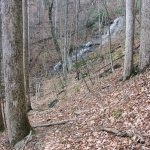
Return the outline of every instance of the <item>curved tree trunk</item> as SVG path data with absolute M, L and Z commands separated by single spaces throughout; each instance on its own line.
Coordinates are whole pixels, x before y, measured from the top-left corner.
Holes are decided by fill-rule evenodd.
M 28 118 L 26 114 L 26 109 L 25 92 L 24 85 L 23 64 L 23 30 L 22 25 L 23 27 L 22 21 L 23 23 L 22 14 L 22 1 L 20 0 L 10 0 L 12 1 L 1 0 L 2 8 L 2 38 L 3 58 L 4 80 L 5 91 L 6 107 L 6 120 L 8 131 L 9 140 L 11 145 L 14 146 L 18 141 L 22 140 L 25 136 L 29 134 L 31 128 L 29 122 Z
M 124 67 L 123 76 L 123 80 L 125 80 L 129 78 L 133 70 L 133 52 L 134 36 L 134 30 L 135 14 L 135 0 L 126 0 L 126 34 L 125 49 L 125 54 Z
M 149 64 L 150 66 L 150 0 L 142 0 L 142 7 L 141 22 L 141 31 L 140 46 L 140 63 L 139 65 L 141 70 L 144 70 Z

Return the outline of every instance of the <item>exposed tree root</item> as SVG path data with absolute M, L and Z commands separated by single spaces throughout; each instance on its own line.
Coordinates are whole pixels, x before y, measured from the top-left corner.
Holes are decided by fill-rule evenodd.
M 22 148 L 22 150 L 24 150 L 32 134 L 32 130 L 31 130 L 24 144 Z
M 128 130 L 124 131 L 120 131 L 114 128 L 101 128 L 100 131 L 105 131 L 109 133 L 111 133 L 117 136 L 123 137 L 127 137 L 132 139 L 134 141 L 138 143 L 144 144 L 145 142 L 145 141 L 142 136 L 138 134 L 133 132 L 133 131 Z

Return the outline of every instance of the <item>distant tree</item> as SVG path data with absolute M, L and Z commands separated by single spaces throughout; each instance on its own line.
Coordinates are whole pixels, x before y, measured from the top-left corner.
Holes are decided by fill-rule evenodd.
M 140 46 L 140 59 L 139 64 L 140 70 L 144 70 L 149 64 L 150 66 L 150 0 L 142 0 L 141 18 L 141 31 Z
M 76 6 L 76 45 L 78 45 L 79 31 L 79 14 L 80 4 L 80 0 L 76 0 L 75 2 Z M 79 81 L 79 76 L 80 72 L 78 67 L 77 66 L 77 65 L 76 64 L 76 73 L 76 77 Z M 77 48 L 76 51 L 76 63 L 77 64 L 78 56 L 77 58 L 78 55 L 77 54 Z
M 23 139 L 30 131 L 30 126 L 28 118 L 26 113 L 26 109 L 25 92 L 24 85 L 23 64 L 23 32 L 22 5 L 22 1 L 20 0 L 10 0 L 12 1 L 5 0 L 1 0 L 2 12 L 2 40 L 3 58 L 4 80 L 5 91 L 6 109 L 6 122 L 8 130 L 8 134 L 10 143 L 13 146 L 19 141 Z
M 108 21 L 108 31 L 109 37 L 108 35 L 109 41 L 109 54 L 111 69 L 111 71 L 114 72 L 114 68 L 112 54 L 112 45 L 111 47 L 112 43 L 111 34 L 110 27 L 109 18 Z M 103 5 L 106 11 L 108 19 L 109 17 L 110 19 L 110 17 L 107 5 L 107 1 L 105 0 L 101 1 L 103 2 Z
M 24 79 L 25 93 L 27 105 L 27 111 L 31 110 L 32 109 L 30 100 L 29 81 L 29 60 L 28 56 L 29 48 L 29 39 L 28 41 L 29 36 L 28 33 L 29 35 L 28 28 L 29 30 L 28 25 L 28 11 L 29 7 L 28 6 L 28 1 L 30 0 L 22 0 L 22 5 L 23 21 L 23 63 L 24 75 Z
M 125 80 L 129 78 L 133 70 L 133 52 L 134 36 L 134 32 L 135 16 L 135 0 L 126 0 L 126 32 L 125 49 L 125 54 L 124 65 L 123 76 L 123 80 Z

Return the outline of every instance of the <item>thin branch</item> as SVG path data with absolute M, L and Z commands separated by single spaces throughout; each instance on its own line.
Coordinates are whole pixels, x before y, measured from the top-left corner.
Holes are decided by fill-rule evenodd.
M 33 126 L 33 128 L 42 127 L 47 127 L 57 125 L 62 125 L 67 123 L 71 121 L 72 121 L 74 120 L 70 120 L 68 119 L 69 120 L 64 120 L 56 122 L 47 123 L 45 124 L 37 125 Z

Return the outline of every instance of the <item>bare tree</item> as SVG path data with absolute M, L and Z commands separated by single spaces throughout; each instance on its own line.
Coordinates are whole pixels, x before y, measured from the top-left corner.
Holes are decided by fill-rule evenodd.
M 67 53 L 68 49 L 67 51 L 68 45 L 68 0 L 65 0 L 65 39 L 64 43 L 63 58 L 63 71 L 65 84 L 66 86 L 67 78 L 68 65 L 68 61 L 67 57 L 69 57 L 67 55 L 68 51 Z
M 29 62 L 28 55 L 29 49 L 28 51 L 29 45 L 28 41 L 29 43 L 28 37 L 29 39 L 28 25 L 29 21 L 28 23 L 28 1 L 30 0 L 24 0 L 22 1 L 22 5 L 23 21 L 23 63 L 24 75 L 24 79 L 25 93 L 27 105 L 27 111 L 28 111 L 32 109 L 31 106 L 30 97 L 29 82 Z
M 126 35 L 125 48 L 125 52 L 124 67 L 123 76 L 123 80 L 125 80 L 129 78 L 133 70 L 133 52 L 134 36 L 134 30 L 135 14 L 135 0 L 126 0 Z
M 24 84 L 23 63 L 23 27 L 22 21 L 23 23 L 22 14 L 22 1 L 18 0 L 10 0 L 12 1 L 1 0 L 2 8 L 2 38 L 3 58 L 4 80 L 5 91 L 6 107 L 6 122 L 8 130 L 8 134 L 10 143 L 13 146 L 19 141 L 23 139 L 30 131 L 30 127 L 31 129 L 29 122 L 26 112 L 26 108 L 25 91 Z
M 76 0 L 75 2 L 76 6 L 76 45 L 78 45 L 79 31 L 79 10 L 80 4 L 80 0 Z M 76 77 L 79 81 L 79 76 L 80 72 L 78 67 L 77 64 L 78 59 L 77 55 L 78 57 L 77 52 L 77 48 L 76 50 Z
M 141 31 L 140 46 L 140 63 L 139 65 L 141 70 L 144 70 L 149 64 L 150 66 L 150 38 L 149 40 L 150 34 L 150 16 L 149 18 L 150 14 L 150 1 L 148 0 L 143 0 L 142 3 L 142 7 L 141 12 L 142 10 L 141 19 Z
M 112 45 L 111 47 L 112 43 L 111 40 L 112 42 L 111 37 L 110 25 L 109 20 L 110 18 L 107 6 L 107 1 L 105 0 L 101 1 L 103 2 L 103 5 L 106 11 L 108 20 L 108 28 L 109 42 L 109 55 L 111 67 L 112 72 L 114 72 L 113 62 L 112 53 Z
M 59 44 L 56 36 L 56 32 L 55 27 L 53 23 L 52 15 L 52 11 L 54 3 L 54 0 L 49 0 L 49 21 L 51 30 L 51 34 L 52 36 L 54 45 L 57 52 L 60 60 L 62 60 L 61 56 L 61 52 Z

